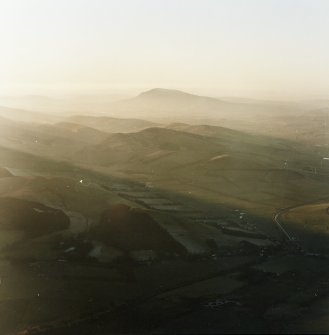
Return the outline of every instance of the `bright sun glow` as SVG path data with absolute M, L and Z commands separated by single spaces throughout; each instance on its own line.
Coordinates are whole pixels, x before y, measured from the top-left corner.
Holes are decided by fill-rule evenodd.
M 327 17 L 329 2 L 324 0 L 289 0 L 285 1 L 269 0 L 210 0 L 204 1 L 116 0 L 1 0 L 0 5 L 0 84 L 3 91 L 16 90 L 35 91 L 39 89 L 79 90 L 106 89 L 140 89 L 159 87 L 186 89 L 205 94 L 252 96 L 256 97 L 271 96 L 311 96 L 315 94 L 326 96 L 329 83 L 329 70 L 328 63 L 329 49 L 327 44 L 329 27 Z

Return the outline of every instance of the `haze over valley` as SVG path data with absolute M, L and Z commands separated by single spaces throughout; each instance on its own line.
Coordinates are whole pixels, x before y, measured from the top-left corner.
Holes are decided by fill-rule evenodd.
M 0 335 L 117 334 L 328 333 L 329 255 L 329 104 L 326 49 L 323 45 L 328 27 L 323 14 L 328 6 L 322 1 L 250 1 L 247 6 L 243 1 L 192 1 L 183 5 L 173 1 L 113 1 L 53 2 L 49 0 L 14 1 L 0 4 L 0 33 L 3 37 L 0 88 Z M 303 32 L 306 21 L 310 28 Z

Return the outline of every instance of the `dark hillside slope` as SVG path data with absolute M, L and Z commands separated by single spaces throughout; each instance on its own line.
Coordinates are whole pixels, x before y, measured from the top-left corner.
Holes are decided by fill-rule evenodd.
M 103 212 L 101 219 L 98 225 L 93 228 L 93 232 L 96 237 L 112 246 L 124 251 L 145 250 L 153 250 L 161 253 L 165 252 L 170 254 L 183 252 L 184 248 L 165 230 L 144 210 L 133 208 L 123 204 L 116 204 Z

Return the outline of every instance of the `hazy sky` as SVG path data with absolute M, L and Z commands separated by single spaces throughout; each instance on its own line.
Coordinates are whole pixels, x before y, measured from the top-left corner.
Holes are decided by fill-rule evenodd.
M 260 97 L 302 96 L 306 97 L 317 96 L 329 97 L 329 1 L 325 0 L 0 0 L 0 88 L 3 94 L 9 90 L 35 92 L 39 89 L 80 90 L 99 89 L 118 90 L 135 90 L 162 87 L 184 89 L 199 93 L 221 96 L 226 95 Z

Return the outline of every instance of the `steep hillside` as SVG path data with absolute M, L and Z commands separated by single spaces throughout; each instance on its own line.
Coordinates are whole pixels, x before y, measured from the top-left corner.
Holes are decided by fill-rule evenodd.
M 144 210 L 130 208 L 129 206 L 121 204 L 117 204 L 108 209 L 103 212 L 99 223 L 93 227 L 93 233 L 95 237 L 115 247 L 124 251 L 143 250 L 153 250 L 153 251 L 172 254 L 176 252 L 182 253 L 184 249 L 178 242 L 174 240 L 168 232 L 164 229 Z
M 65 215 L 63 211 L 45 206 L 43 204 L 31 201 L 6 197 L 0 197 L 0 208 L 1 224 L 0 222 L 1 229 L 10 230 L 22 230 L 29 236 L 37 236 L 52 233 L 50 232 L 61 230 L 68 229 L 70 219 Z

